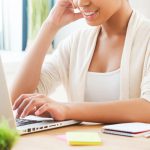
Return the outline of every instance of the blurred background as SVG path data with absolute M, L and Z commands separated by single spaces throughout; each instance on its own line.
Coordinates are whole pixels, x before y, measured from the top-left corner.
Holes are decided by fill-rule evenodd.
M 34 39 L 36 34 L 45 18 L 46 18 L 49 12 L 54 4 L 54 0 L 0 0 L 0 48 L 6 50 L 13 51 L 20 51 L 25 50 L 26 47 L 28 42 L 32 41 L 32 39 Z
M 55 0 L 0 0 L 0 49 L 8 51 L 24 51 L 28 43 L 29 44 L 34 39 L 43 21 L 46 17 L 53 6 L 55 2 Z M 57 34 L 53 44 L 53 46 L 56 46 L 59 42 L 59 41 L 65 37 L 71 32 L 75 30 L 86 26 L 86 24 L 84 20 L 80 20 L 65 27 Z M 139 11 L 145 15 L 149 17 L 150 17 L 150 10 L 149 8 L 150 4 L 150 0 L 130 0 L 132 6 Z M 75 25 L 78 24 L 78 26 Z
M 34 39 L 36 35 L 39 30 L 42 23 L 45 19 L 52 8 L 56 1 L 57 0 L 0 0 L 0 52 L 4 65 L 4 66 L 6 73 L 7 81 L 10 86 L 13 81 L 14 77 L 25 54 L 25 50 L 27 46 L 28 45 L 33 42 Z M 84 20 L 85 19 L 81 19 L 66 26 L 59 31 L 55 37 L 50 49 L 51 50 L 55 49 L 59 42 L 67 36 L 72 32 L 81 28 L 83 28 L 87 25 Z M 149 8 L 150 4 L 150 0 L 129 0 L 133 8 L 137 10 L 141 13 L 150 18 L 150 10 Z M 61 88 L 60 88 L 58 96 L 62 98 L 60 99 L 66 99 L 65 95 Z M 48 54 L 46 57 L 48 61 Z

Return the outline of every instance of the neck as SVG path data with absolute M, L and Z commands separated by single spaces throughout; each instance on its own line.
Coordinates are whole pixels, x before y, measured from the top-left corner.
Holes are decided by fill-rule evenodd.
M 128 24 L 130 18 L 132 13 L 132 9 L 129 4 L 128 2 L 122 2 L 126 4 L 122 4 L 122 8 L 121 6 L 120 10 L 117 11 L 106 23 L 102 24 L 102 32 L 108 36 L 119 35 L 125 35 L 126 33 L 127 28 Z

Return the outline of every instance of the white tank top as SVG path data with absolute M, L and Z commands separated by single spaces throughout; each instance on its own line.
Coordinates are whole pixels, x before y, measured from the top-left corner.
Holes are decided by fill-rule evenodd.
M 110 72 L 104 73 L 88 72 L 86 80 L 85 91 L 85 101 L 88 102 L 94 102 L 98 101 L 101 102 L 105 101 L 119 100 L 120 86 L 120 69 Z

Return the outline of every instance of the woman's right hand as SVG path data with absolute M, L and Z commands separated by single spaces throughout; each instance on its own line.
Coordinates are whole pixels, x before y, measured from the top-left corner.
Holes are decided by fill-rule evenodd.
M 72 1 L 73 0 L 57 0 L 56 4 L 55 5 L 52 9 L 47 19 L 45 20 L 51 23 L 57 28 L 59 29 L 60 28 L 72 22 L 81 18 L 83 18 L 82 14 L 80 13 L 74 13 L 73 8 L 74 10 L 74 5 Z
M 56 120 L 66 120 L 67 115 L 68 105 L 64 103 L 57 102 L 46 96 L 42 94 L 35 93 L 33 94 L 22 94 L 15 102 L 13 106 L 13 110 L 17 110 L 16 113 L 16 118 L 25 117 L 29 115 L 35 115 L 45 117 L 51 117 Z

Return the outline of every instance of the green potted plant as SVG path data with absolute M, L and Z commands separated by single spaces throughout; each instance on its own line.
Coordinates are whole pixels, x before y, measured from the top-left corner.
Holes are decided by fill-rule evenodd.
M 19 137 L 19 136 L 18 132 L 14 129 L 11 129 L 9 126 L 7 121 L 3 119 L 3 120 L 0 121 L 0 150 L 11 150 L 11 149 L 16 142 Z

